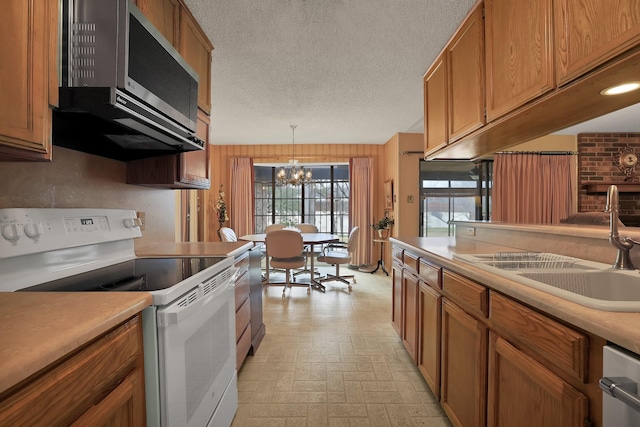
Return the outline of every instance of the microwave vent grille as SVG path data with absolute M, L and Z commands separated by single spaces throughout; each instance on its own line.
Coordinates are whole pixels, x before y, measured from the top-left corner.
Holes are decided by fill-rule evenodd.
M 72 60 L 73 79 L 91 79 L 95 78 L 96 33 L 96 23 L 75 23 L 73 27 L 72 47 L 73 51 Z

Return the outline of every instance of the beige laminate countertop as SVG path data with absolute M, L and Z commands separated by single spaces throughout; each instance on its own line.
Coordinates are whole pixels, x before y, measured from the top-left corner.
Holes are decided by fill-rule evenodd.
M 427 259 L 431 259 L 435 263 L 467 277 L 531 306 L 630 350 L 636 353 L 640 353 L 640 313 L 603 311 L 586 307 L 518 283 L 475 267 L 471 264 L 453 259 L 453 254 L 475 254 L 515 250 L 510 247 L 456 237 L 415 237 L 413 238 L 390 238 L 391 243 L 423 253 Z
M 0 394 L 15 385 L 41 370 L 62 357 L 121 323 L 151 304 L 152 298 L 151 294 L 146 292 L 104 292 L 100 293 L 84 292 L 69 293 L 3 292 L 0 296 Z
M 155 244 L 136 249 L 135 252 L 137 256 L 142 257 L 165 256 L 236 256 L 250 249 L 254 246 L 252 242 L 244 241 L 238 242 L 171 242 Z

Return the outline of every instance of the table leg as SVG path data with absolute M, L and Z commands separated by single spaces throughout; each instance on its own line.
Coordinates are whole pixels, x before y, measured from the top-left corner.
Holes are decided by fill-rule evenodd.
M 314 245 L 310 243 L 310 251 L 312 255 L 311 255 L 310 266 L 311 271 L 310 278 L 312 285 L 317 288 L 324 292 L 325 292 L 325 286 L 319 281 L 315 279 L 315 265 L 314 267 L 315 261 L 315 257 L 313 256 L 314 252 Z
M 384 242 L 380 242 L 380 257 L 377 263 L 377 264 L 376 268 L 372 271 L 371 270 L 371 274 L 375 273 L 381 267 L 383 272 L 388 276 L 389 276 L 389 274 L 386 269 L 384 263 L 384 253 L 383 248 Z

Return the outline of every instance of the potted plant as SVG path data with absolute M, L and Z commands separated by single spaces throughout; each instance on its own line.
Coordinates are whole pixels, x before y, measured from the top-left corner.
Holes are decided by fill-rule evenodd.
M 395 223 L 394 219 L 390 218 L 386 215 L 376 223 L 370 225 L 373 229 L 378 231 L 379 238 L 386 239 L 388 236 L 389 230 L 391 226 Z

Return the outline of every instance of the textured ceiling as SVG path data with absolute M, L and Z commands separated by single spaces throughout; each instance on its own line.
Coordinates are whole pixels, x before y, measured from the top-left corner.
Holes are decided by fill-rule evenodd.
M 291 142 L 291 124 L 296 124 L 295 144 L 338 143 L 383 144 L 397 132 L 423 132 L 423 100 L 422 77 L 476 0 L 185 0 L 214 45 L 212 71 L 212 144 L 287 144 Z M 639 110 L 637 106 L 556 133 L 573 134 L 581 132 L 640 132 Z
M 295 144 L 330 143 L 358 143 L 383 144 L 397 132 L 422 132 L 423 110 L 422 77 L 476 0 L 186 0 L 187 4 L 214 45 L 212 71 L 212 144 L 273 144 L 290 143 L 292 135 L 290 124 L 296 124 Z

